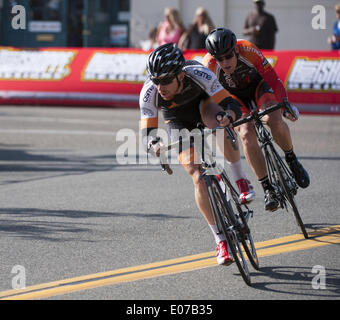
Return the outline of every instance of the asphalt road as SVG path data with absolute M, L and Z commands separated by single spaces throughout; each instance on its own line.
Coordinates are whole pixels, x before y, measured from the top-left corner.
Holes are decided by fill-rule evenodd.
M 263 211 L 263 193 L 243 157 L 244 168 L 257 191 L 257 199 L 253 202 L 254 216 L 250 222 L 255 242 L 268 248 L 267 252 L 259 250 L 261 271 L 251 269 L 252 287 L 248 287 L 242 280 L 235 264 L 228 267 L 217 266 L 214 256 L 215 245 L 210 230 L 198 211 L 194 202 L 192 183 L 180 165 L 174 165 L 174 175 L 168 176 L 160 170 L 158 165 L 146 164 L 144 156 L 137 157 L 139 146 L 133 132 L 138 132 L 139 110 L 125 109 L 26 107 L 2 106 L 0 113 L 0 298 L 21 298 L 11 289 L 25 285 L 28 292 L 36 294 L 23 298 L 44 299 L 166 300 L 199 299 L 207 300 L 260 299 L 268 300 L 289 299 L 340 299 L 339 205 L 340 201 L 339 183 L 340 179 L 340 117 L 301 116 L 298 122 L 290 125 L 296 152 L 311 176 L 311 187 L 299 191 L 297 199 L 303 220 L 309 232 L 322 232 L 308 241 L 303 239 L 291 213 L 281 210 L 271 214 Z M 127 150 L 129 157 L 125 165 L 122 150 Z M 191 255 L 199 255 L 198 263 Z M 36 285 L 52 289 L 45 291 Z M 278 239 L 274 245 L 272 239 Z

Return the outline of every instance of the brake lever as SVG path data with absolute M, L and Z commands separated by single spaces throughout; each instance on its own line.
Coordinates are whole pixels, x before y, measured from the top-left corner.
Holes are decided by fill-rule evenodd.
M 236 143 L 236 140 L 232 130 L 228 127 L 225 127 L 225 129 L 228 135 L 228 137 L 231 141 L 232 143 Z
M 228 137 L 231 141 L 232 146 L 234 150 L 237 150 L 237 148 L 235 136 L 232 129 L 231 130 L 228 126 L 226 127 L 225 128 L 225 129 L 228 135 Z
M 286 98 L 284 98 L 283 101 L 285 108 L 284 113 L 284 117 L 286 112 L 287 112 L 291 115 L 294 120 L 297 120 L 297 118 L 295 114 L 292 109 L 290 104 Z

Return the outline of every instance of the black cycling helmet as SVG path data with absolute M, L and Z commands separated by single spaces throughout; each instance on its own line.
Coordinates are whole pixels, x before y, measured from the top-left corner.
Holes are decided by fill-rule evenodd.
M 150 76 L 154 78 L 175 76 L 181 72 L 184 65 L 185 61 L 182 51 L 178 48 L 176 44 L 170 43 L 162 45 L 156 49 L 149 55 L 147 63 L 147 70 Z
M 205 43 L 206 49 L 213 57 L 217 57 L 229 52 L 233 49 L 236 43 L 237 39 L 235 35 L 231 30 L 224 28 L 217 28 L 210 32 L 210 33 L 207 37 Z

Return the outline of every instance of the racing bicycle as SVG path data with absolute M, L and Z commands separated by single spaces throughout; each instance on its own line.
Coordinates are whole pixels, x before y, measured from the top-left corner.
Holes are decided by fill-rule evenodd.
M 251 286 L 251 278 L 247 263 L 246 256 L 247 256 L 252 266 L 259 271 L 259 262 L 251 232 L 248 223 L 249 217 L 253 217 L 253 211 L 245 204 L 240 204 L 238 193 L 232 184 L 227 174 L 222 165 L 216 162 L 215 154 L 207 144 L 206 138 L 208 134 L 215 133 L 217 129 L 226 130 L 228 134 L 228 138 L 232 139 L 232 143 L 236 144 L 235 137 L 229 127 L 219 127 L 215 129 L 206 129 L 202 126 L 198 126 L 198 130 L 191 130 L 190 137 L 186 139 L 194 142 L 195 150 L 200 157 L 201 171 L 200 177 L 204 182 L 207 188 L 210 205 L 212 210 L 215 222 L 220 233 L 224 234 L 235 262 L 246 284 Z M 167 162 L 166 151 L 173 149 L 184 143 L 184 139 L 180 140 L 167 146 L 162 147 L 160 158 L 162 169 L 172 175 L 172 170 Z
M 298 187 L 295 181 L 292 173 L 288 166 L 284 162 L 279 155 L 274 146 L 272 137 L 269 131 L 265 128 L 262 117 L 272 112 L 282 108 L 288 112 L 294 117 L 295 116 L 289 104 L 285 99 L 284 101 L 259 112 L 254 103 L 250 103 L 251 114 L 244 118 L 233 122 L 233 128 L 248 122 L 254 121 L 254 126 L 257 138 L 261 148 L 262 148 L 264 155 L 269 179 L 274 189 L 276 198 L 279 202 L 281 208 L 288 210 L 289 207 L 293 212 L 297 223 L 306 239 L 309 237 L 295 201 L 295 197 L 297 193 Z

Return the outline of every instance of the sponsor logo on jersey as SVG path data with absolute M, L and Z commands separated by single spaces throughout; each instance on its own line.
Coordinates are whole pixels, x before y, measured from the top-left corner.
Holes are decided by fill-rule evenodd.
M 212 76 L 205 72 L 197 69 L 195 69 L 194 72 L 194 74 L 207 80 L 211 80 L 212 78 Z
M 155 114 L 151 109 L 143 107 L 141 110 L 141 112 L 144 117 L 148 117 L 152 118 L 155 117 Z
M 266 69 L 270 66 L 270 64 L 267 59 L 264 59 L 264 61 L 262 63 L 263 68 Z
M 259 56 L 259 57 L 263 58 L 263 56 L 261 52 L 255 48 L 251 46 L 242 46 L 242 50 L 243 49 L 247 51 L 252 52 Z
M 263 63 L 264 68 L 265 66 L 265 70 L 269 65 L 269 64 L 274 68 L 277 62 L 278 58 L 275 56 L 266 56 L 266 59 L 264 59 L 270 64 L 265 63 L 265 61 Z
M 236 85 L 232 77 L 230 76 L 232 75 L 227 74 L 222 72 L 222 78 L 224 75 L 224 80 L 227 86 L 228 87 L 232 88 L 236 88 Z
M 213 81 L 213 83 L 210 89 L 211 93 L 214 93 L 219 90 L 222 86 L 218 80 L 216 79 L 217 80 Z
M 151 94 L 154 88 L 155 87 L 149 87 L 146 92 L 143 98 L 143 102 L 147 103 L 148 102 L 150 101 Z

